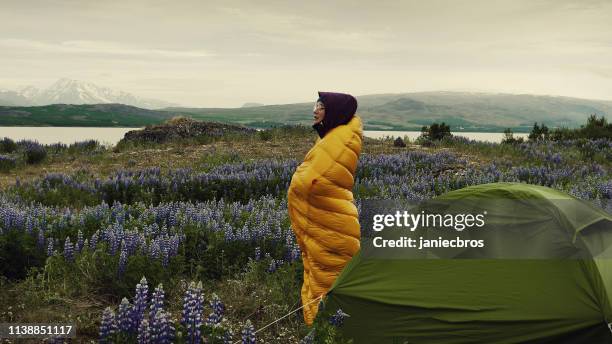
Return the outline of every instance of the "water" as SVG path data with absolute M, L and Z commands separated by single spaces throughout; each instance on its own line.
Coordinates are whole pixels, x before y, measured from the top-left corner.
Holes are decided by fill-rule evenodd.
M 8 137 L 16 141 L 23 139 L 35 140 L 43 144 L 59 143 L 70 144 L 75 142 L 93 139 L 98 141 L 102 144 L 109 145 L 114 145 L 123 138 L 128 131 L 140 129 L 138 128 L 119 128 L 97 127 L 0 127 L 0 137 Z
M 107 145 L 114 145 L 129 131 L 139 129 L 137 128 L 117 128 L 95 127 L 0 127 L 0 137 L 8 137 L 16 141 L 23 139 L 35 140 L 43 144 L 59 143 L 70 144 L 75 142 L 93 139 Z M 386 136 L 401 137 L 407 136 L 412 141 L 420 135 L 420 131 L 365 131 L 363 135 L 374 138 L 381 138 Z M 501 142 L 504 136 L 504 133 L 457 132 L 452 134 L 460 136 L 464 136 L 470 139 L 492 142 Z M 528 134 L 524 133 L 514 133 L 515 138 L 522 137 L 527 138 Z
M 452 134 L 456 136 L 462 136 L 474 140 L 500 143 L 504 137 L 504 133 L 492 132 L 453 132 Z M 373 138 L 382 138 L 388 136 L 405 138 L 403 137 L 406 136 L 412 141 L 413 141 L 422 134 L 420 131 L 365 131 L 364 134 L 365 136 Z M 518 138 L 522 137 L 526 140 L 529 134 L 527 133 L 514 133 L 513 137 L 518 139 Z

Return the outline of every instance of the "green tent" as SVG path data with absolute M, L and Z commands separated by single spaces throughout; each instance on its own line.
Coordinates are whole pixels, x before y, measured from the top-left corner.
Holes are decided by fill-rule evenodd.
M 445 259 L 375 259 L 364 254 L 364 247 L 348 264 L 334 283 L 323 303 L 320 314 L 326 316 L 340 309 L 349 315 L 344 321 L 341 332 L 358 343 L 612 343 L 612 331 L 608 324 L 612 321 L 612 258 L 612 217 L 603 211 L 562 192 L 544 187 L 519 183 L 493 183 L 464 188 L 439 196 L 436 200 L 454 200 L 457 204 L 470 199 L 489 199 L 540 200 L 536 206 L 527 202 L 524 206 L 491 214 L 491 221 L 508 221 L 538 233 L 525 239 L 525 249 L 536 247 L 546 250 L 571 245 L 585 247 L 592 252 L 592 257 L 576 259 Z M 554 231 L 568 233 L 566 242 L 547 242 Z M 498 248 L 504 250 L 503 243 Z

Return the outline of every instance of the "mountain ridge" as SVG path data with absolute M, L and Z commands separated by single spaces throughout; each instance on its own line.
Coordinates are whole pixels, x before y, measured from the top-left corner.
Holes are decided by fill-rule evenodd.
M 534 122 L 546 124 L 550 129 L 558 127 L 576 128 L 586 123 L 587 118 L 592 114 L 610 119 L 612 114 L 612 102 L 590 100 L 578 98 L 529 95 L 474 93 L 440 91 L 356 96 L 359 104 L 358 114 L 363 118 L 365 130 L 390 130 L 407 131 L 420 130 L 422 126 L 437 122 L 444 122 L 450 125 L 452 131 L 501 132 L 507 127 L 516 132 L 530 132 Z M 197 120 L 230 123 L 262 128 L 286 125 L 312 125 L 312 102 L 302 103 L 269 105 L 235 108 L 203 108 L 169 107 L 157 110 L 150 110 L 118 104 L 84 105 L 52 105 L 45 107 L 0 107 L 0 125 L 111 126 L 139 126 L 158 123 L 177 115 L 187 116 Z
M 147 109 L 157 109 L 172 106 L 178 106 L 178 104 L 153 99 L 138 97 L 130 93 L 101 86 L 88 82 L 65 78 L 61 78 L 45 89 L 39 89 L 33 86 L 27 86 L 21 87 L 14 91 L 0 92 L 0 105 L 11 106 L 40 106 L 56 104 L 71 104 L 75 105 L 109 103 L 120 103 Z

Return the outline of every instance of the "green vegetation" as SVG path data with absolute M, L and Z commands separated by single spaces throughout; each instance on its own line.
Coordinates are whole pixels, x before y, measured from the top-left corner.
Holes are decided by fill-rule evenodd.
M 545 121 L 550 128 L 578 128 L 591 113 L 604 117 L 612 114 L 611 102 L 559 97 L 449 92 L 423 92 L 419 93 L 368 95 L 357 97 L 359 103 L 358 114 L 364 119 L 364 130 L 418 131 L 423 126 L 443 122 L 450 126 L 452 131 L 477 132 L 500 132 L 509 127 L 515 132 L 528 133 L 532 128 L 532 123 Z M 7 126 L 17 125 L 26 126 L 80 126 L 137 127 L 159 123 L 178 114 L 200 120 L 239 124 L 250 127 L 263 128 L 279 127 L 283 125 L 301 125 L 310 126 L 312 106 L 311 102 L 303 103 L 232 108 L 169 108 L 161 110 L 147 110 L 119 104 L 75 105 L 60 104 L 36 107 L 0 107 L 0 125 Z
M 434 123 L 429 126 L 423 126 L 421 130 L 423 138 L 426 140 L 441 140 L 447 137 L 451 137 L 452 135 L 450 130 L 450 126 L 443 122 L 441 123 Z
M 217 294 L 226 306 L 224 321 L 214 329 L 223 332 L 233 330 L 233 341 L 238 340 L 248 318 L 257 330 L 299 307 L 302 266 L 292 237 L 286 212 L 286 191 L 293 171 L 318 137 L 311 127 L 305 125 L 276 127 L 246 135 L 220 135 L 204 143 L 188 138 L 163 142 L 125 142 L 115 147 L 103 147 L 93 140 L 71 145 L 45 145 L 46 157 L 38 164 L 27 164 L 20 142 L 0 141 L 0 147 L 9 147 L 3 156 L 19 156 L 18 165 L 1 174 L 0 220 L 0 322 L 49 322 L 70 321 L 77 324 L 79 341 L 98 340 L 103 311 L 107 306 L 117 313 L 123 296 L 133 301 L 134 288 L 144 274 L 152 287 L 162 282 L 166 293 L 164 306 L 185 338 L 185 327 L 179 324 L 185 293 L 191 281 L 202 281 L 206 312 L 213 293 Z M 564 190 L 587 200 L 601 202 L 612 199 L 609 177 L 612 166 L 612 145 L 609 140 L 531 141 L 518 144 L 498 144 L 472 141 L 450 135 L 451 129 L 447 123 L 434 123 L 424 133 L 430 140 L 430 146 L 394 146 L 394 137 L 378 140 L 364 138 L 354 193 L 356 199 L 394 197 L 429 197 L 468 185 L 509 180 L 545 185 Z M 259 341 L 270 343 L 295 343 L 309 334 L 315 343 L 347 343 L 338 320 L 322 316 L 317 319 L 314 332 L 305 326 L 299 311 L 256 334 Z M 170 256 L 157 245 L 169 245 L 174 239 L 179 241 L 178 249 Z M 135 342 L 135 335 L 116 334 L 117 343 Z M 202 326 L 205 336 L 213 336 L 212 327 Z M 10 231 L 4 224 L 8 218 L 12 223 Z
M 159 123 L 175 115 L 171 112 L 148 110 L 126 105 L 117 104 L 76 105 L 58 104 L 45 106 L 19 107 L 0 106 L 0 126 L 63 126 L 70 127 L 74 126 L 89 127 L 141 127 L 150 124 Z

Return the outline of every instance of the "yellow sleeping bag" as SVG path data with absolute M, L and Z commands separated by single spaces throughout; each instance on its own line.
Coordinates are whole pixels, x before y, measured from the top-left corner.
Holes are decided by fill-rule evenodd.
M 304 161 L 295 171 L 288 192 L 288 210 L 292 227 L 296 235 L 302 254 L 304 270 L 304 281 L 301 292 L 305 323 L 311 326 L 318 310 L 318 302 L 314 300 L 325 294 L 345 266 L 360 247 L 360 229 L 357 210 L 353 202 L 352 190 L 354 183 L 354 178 L 362 143 L 362 121 L 358 116 L 354 116 L 347 124 L 336 126 L 319 139 L 306 155 Z

